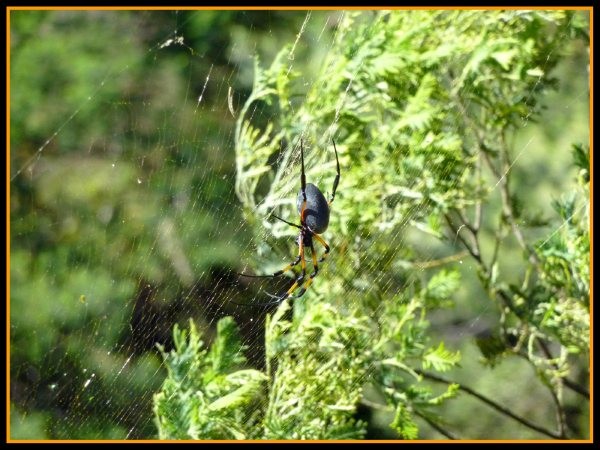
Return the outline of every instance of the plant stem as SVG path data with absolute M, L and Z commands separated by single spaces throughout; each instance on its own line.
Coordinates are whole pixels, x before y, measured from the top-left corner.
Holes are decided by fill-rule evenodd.
M 450 431 L 443 428 L 440 425 L 433 421 L 429 418 L 417 411 L 415 411 L 414 414 L 422 419 L 429 425 L 438 432 L 446 437 L 451 440 L 455 440 L 460 439 Z
M 513 413 L 513 412 L 481 394 L 466 386 L 459 385 L 459 389 L 475 397 L 500 413 L 509 417 L 520 423 L 524 426 L 547 436 L 557 439 L 563 439 L 564 435 L 553 432 L 533 423 L 528 420 Z M 449 384 L 457 383 L 447 380 L 439 376 L 416 369 L 416 372 L 428 379 L 438 382 Z

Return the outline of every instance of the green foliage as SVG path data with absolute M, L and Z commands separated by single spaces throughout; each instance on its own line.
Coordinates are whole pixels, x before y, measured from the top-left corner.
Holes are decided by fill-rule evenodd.
M 364 435 L 366 424 L 354 417 L 359 399 L 366 370 L 371 359 L 370 350 L 369 328 L 363 319 L 350 315 L 341 315 L 328 304 L 320 304 L 310 308 L 300 319 L 289 322 L 281 319 L 290 306 L 282 306 L 266 324 L 266 340 L 267 370 L 271 381 L 269 388 L 269 403 L 266 414 L 264 439 L 357 439 Z
M 298 74 L 288 71 L 288 47 L 283 48 L 269 69 L 256 68 L 254 91 L 241 112 L 236 128 L 237 194 L 246 208 L 248 220 L 270 230 L 276 236 L 294 233 L 284 224 L 265 220 L 272 211 L 293 215 L 295 201 L 288 186 L 297 186 L 298 136 L 315 145 L 306 156 L 308 180 L 334 171 L 329 149 L 335 135 L 344 171 L 332 220 L 343 236 L 358 235 L 361 240 L 347 243 L 357 259 L 378 258 L 383 250 L 377 243 L 381 237 L 398 232 L 407 222 L 440 238 L 432 224 L 439 225 L 439 218 L 453 209 L 464 210 L 487 197 L 482 178 L 477 176 L 478 146 L 490 156 L 498 153 L 508 127 L 515 127 L 535 118 L 540 110 L 536 100 L 555 81 L 548 75 L 561 54 L 556 48 L 572 15 L 561 10 L 549 13 L 487 11 L 411 11 L 369 15 L 345 14 L 336 34 L 335 44 L 300 104 L 290 109 L 288 98 L 298 98 Z M 261 128 L 244 119 L 250 106 L 269 109 L 277 120 Z M 269 164 L 274 153 L 278 156 L 274 170 Z M 373 269 L 385 270 L 380 264 Z M 371 280 L 376 274 L 365 274 Z M 399 247 L 389 257 L 403 249 Z
M 540 301 L 535 306 L 532 321 L 549 333 L 571 352 L 579 353 L 589 351 L 589 334 L 590 318 L 589 313 L 590 265 L 589 214 L 580 210 L 590 205 L 585 203 L 575 211 L 575 206 L 582 201 L 574 196 L 570 196 L 556 203 L 557 211 L 564 221 L 558 233 L 541 243 L 537 252 L 541 260 L 540 280 L 531 296 Z
M 458 243 L 473 257 L 482 286 L 500 310 L 500 345 L 488 345 L 483 354 L 492 360 L 513 354 L 523 356 L 534 366 L 555 397 L 560 398 L 560 380 L 570 373 L 566 354 L 585 353 L 589 347 L 589 229 L 574 219 L 574 201 L 559 204 L 564 224 L 534 252 L 519 227 L 525 211 L 521 198 L 510 191 L 512 161 L 511 136 L 522 126 L 538 119 L 543 108 L 539 98 L 557 84 L 551 74 L 561 57 L 569 36 L 585 36 L 585 21 L 571 11 L 398 11 L 369 14 L 345 13 L 336 32 L 333 47 L 307 90 L 303 90 L 298 73 L 288 70 L 295 47 L 285 46 L 267 70 L 256 61 L 253 92 L 240 112 L 236 127 L 237 179 L 236 192 L 258 236 L 267 228 L 275 237 L 290 236 L 296 231 L 269 219 L 271 212 L 284 217 L 294 217 L 300 140 L 305 141 L 307 180 L 331 177 L 335 168 L 328 148 L 334 135 L 343 170 L 329 231 L 337 238 L 331 264 L 336 268 L 318 280 L 324 296 L 307 294 L 307 304 L 295 308 L 293 321 L 280 321 L 282 306 L 266 330 L 267 362 L 276 356 L 277 370 L 268 374 L 271 383 L 269 404 L 281 400 L 284 407 L 267 407 L 267 438 L 325 438 L 360 436 L 365 430 L 360 422 L 323 417 L 312 404 L 332 405 L 326 394 L 338 385 L 332 379 L 321 385 L 304 369 L 330 368 L 325 336 L 344 336 L 335 367 L 343 367 L 345 389 L 335 395 L 350 412 L 360 397 L 355 379 L 367 378 L 396 414 L 391 425 L 403 439 L 418 437 L 417 415 L 439 425 L 440 421 L 431 410 L 456 393 L 458 386 L 450 383 L 448 390 L 435 398 L 428 387 L 413 382 L 420 378 L 414 367 L 446 372 L 460 361 L 458 353 L 447 350 L 443 343 L 429 347 L 427 309 L 445 308 L 459 284 L 457 271 L 442 270 L 429 276 L 424 290 L 418 272 L 419 247 L 395 238 L 411 226 L 452 247 Z M 524 254 L 525 275 L 519 286 L 507 278 L 499 261 L 500 241 L 511 232 Z M 482 210 L 500 211 L 499 226 L 489 235 L 495 249 L 484 257 L 481 241 L 491 223 L 481 223 Z M 269 112 L 273 119 L 264 124 L 254 124 L 250 112 L 259 108 Z M 330 303 L 346 320 L 338 324 L 322 315 Z M 546 350 L 549 342 L 560 345 L 560 357 L 539 353 L 538 346 Z M 371 331 L 358 341 L 346 340 L 363 328 Z M 578 146 L 574 153 L 580 164 L 587 159 Z M 564 423 L 559 423 L 559 436 L 567 436 Z M 304 426 L 308 420 L 317 427 L 312 432 Z M 519 352 L 523 342 L 528 342 L 526 354 Z M 513 345 L 507 336 L 517 336 L 517 345 Z M 368 370 L 361 366 L 362 357 L 368 361 Z M 350 324 L 354 333 L 342 331 Z
M 244 368 L 243 346 L 237 337 L 235 325 L 230 317 L 219 321 L 217 337 L 208 351 L 204 348 L 195 326 L 191 322 L 189 334 L 174 327 L 175 349 L 169 353 L 161 349 L 169 374 L 161 390 L 154 399 L 159 436 L 164 439 L 359 439 L 366 433 L 366 423 L 356 418 L 357 407 L 362 398 L 365 385 L 373 377 L 372 385 L 398 413 L 392 425 L 404 439 L 415 439 L 418 431 L 409 410 L 427 415 L 430 408 L 455 395 L 456 386 L 437 396 L 429 389 L 421 385 L 422 379 L 410 366 L 421 359 L 424 366 L 444 372 L 459 361 L 459 355 L 446 350 L 442 344 L 435 348 L 422 348 L 427 324 L 423 318 L 414 321 L 424 298 L 418 298 L 405 305 L 390 302 L 385 322 L 378 325 L 356 310 L 343 313 L 327 303 L 312 303 L 303 315 L 295 315 L 291 322 L 283 319 L 290 307 L 286 301 L 266 323 L 266 373 Z
M 553 377 L 564 376 L 566 354 L 588 354 L 590 338 L 590 243 L 589 226 L 590 222 L 589 209 L 589 181 L 584 176 L 580 181 L 579 192 L 574 191 L 553 202 L 555 210 L 561 221 L 561 225 L 548 237 L 541 242 L 536 243 L 535 250 L 540 262 L 531 269 L 538 278 L 537 284 L 526 287 L 525 291 L 520 290 L 518 294 L 528 299 L 527 308 L 530 323 L 536 327 L 530 335 L 560 342 L 561 348 L 560 364 L 548 373 Z M 582 171 L 589 171 L 589 147 L 585 146 L 575 145 L 573 154 L 576 166 Z
M 242 345 L 235 325 L 231 318 L 226 318 L 219 321 L 216 339 L 209 352 L 205 350 L 199 334 L 192 320 L 189 333 L 175 326 L 173 333 L 175 349 L 168 353 L 159 345 L 169 375 L 163 384 L 162 391 L 154 395 L 154 410 L 161 439 L 254 439 L 253 429 L 256 421 L 256 410 L 250 409 L 261 399 L 265 377 L 259 371 L 248 369 L 239 369 L 245 362 Z

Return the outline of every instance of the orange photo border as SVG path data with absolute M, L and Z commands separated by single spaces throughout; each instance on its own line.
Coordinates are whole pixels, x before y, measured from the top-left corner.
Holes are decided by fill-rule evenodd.
M 284 10 L 295 11 L 318 10 L 489 10 L 569 10 L 588 11 L 590 22 L 590 66 L 589 70 L 590 100 L 590 215 L 590 230 L 593 230 L 593 6 L 522 6 L 518 7 L 510 6 L 473 7 L 469 6 L 448 7 L 444 6 L 432 7 L 425 6 L 353 7 L 313 6 L 309 7 L 295 6 L 279 6 L 275 7 L 261 6 L 214 6 L 204 7 L 182 6 L 151 6 L 147 7 L 129 6 L 106 6 L 90 7 L 70 6 L 58 7 L 50 6 L 28 7 L 6 6 L 6 48 L 7 52 L 6 69 L 7 84 L 6 89 L 7 104 L 6 109 L 6 143 L 7 149 L 6 164 L 7 212 L 6 226 L 7 260 L 6 345 L 6 373 L 7 377 L 6 388 L 7 401 L 6 408 L 6 417 L 7 443 L 134 443 L 225 443 L 342 443 L 346 444 L 361 443 L 446 443 L 450 444 L 475 443 L 581 443 L 593 443 L 593 275 L 590 276 L 590 351 L 590 421 L 589 425 L 590 440 L 552 440 L 548 439 L 532 440 L 505 439 L 477 440 L 416 440 L 412 441 L 398 440 L 279 440 L 250 440 L 246 441 L 228 440 L 207 440 L 203 441 L 191 440 L 172 441 L 158 440 L 44 440 L 10 439 L 10 299 L 10 144 L 10 12 L 26 10 L 36 11 L 53 10 L 61 11 L 68 10 L 80 11 L 97 10 L 138 10 L 142 11 L 151 10 Z M 590 232 L 590 273 L 593 274 L 593 232 Z

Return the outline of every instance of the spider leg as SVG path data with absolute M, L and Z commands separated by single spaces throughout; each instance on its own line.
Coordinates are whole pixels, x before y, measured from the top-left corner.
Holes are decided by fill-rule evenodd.
M 281 221 L 291 226 L 301 229 L 301 226 L 287 221 L 273 214 L 272 215 L 272 216 Z
M 266 275 L 252 275 L 236 272 L 237 274 L 245 277 L 256 278 L 265 278 L 276 277 L 290 270 L 300 262 L 301 258 L 300 253 L 294 261 L 282 269 L 272 274 Z M 301 229 L 301 226 L 294 224 L 274 215 L 272 216 L 282 221 L 287 224 Z
M 259 303 L 251 304 L 253 303 L 241 303 L 233 301 L 230 301 L 231 303 L 242 306 L 259 307 L 263 307 L 281 303 L 284 299 L 281 298 L 281 296 L 276 296 L 266 292 L 267 295 L 275 299 L 274 301 Z
M 307 289 L 308 289 L 319 272 L 319 268 L 318 264 L 324 262 L 330 251 L 330 247 L 326 241 L 316 234 L 312 234 L 311 237 L 315 239 L 324 246 L 325 250 L 321 258 L 317 260 L 317 256 L 311 239 L 310 244 L 312 262 L 314 270 L 306 281 L 302 286 L 298 294 L 292 297 L 294 292 L 302 282 L 305 277 L 305 264 L 304 251 L 302 255 L 303 268 L 301 276 L 297 278 L 296 282 L 283 296 L 279 297 L 281 302 L 289 297 L 296 298 L 303 296 Z
M 295 282 L 288 290 L 285 294 L 280 297 L 280 301 L 283 301 L 289 297 L 303 281 L 306 275 L 306 264 L 304 250 L 304 243 L 301 235 L 299 245 L 300 249 L 301 267 L 301 273 L 298 277 Z
M 290 270 L 300 262 L 302 261 L 304 264 L 304 249 L 302 241 L 299 245 L 299 253 L 297 257 L 289 264 L 282 269 L 272 274 L 262 275 L 251 275 L 237 272 L 238 274 L 245 277 L 254 278 L 271 278 L 279 276 Z M 302 239 L 300 235 L 300 241 Z
M 285 294 L 279 296 L 275 296 L 271 294 L 267 294 L 276 300 L 272 301 L 263 303 L 249 304 L 244 304 L 233 302 L 232 303 L 244 306 L 259 306 L 257 307 L 267 306 L 280 303 L 284 301 L 291 296 L 292 293 L 296 290 L 298 286 L 302 284 L 306 275 L 306 264 L 304 250 L 304 245 L 303 240 L 301 235 L 299 246 L 299 255 L 297 259 L 291 264 L 287 267 L 291 267 L 301 261 L 301 266 L 302 270 L 300 275 L 297 278 L 294 283 L 288 290 Z M 279 274 L 279 272 L 283 273 L 284 270 L 282 270 L 273 275 L 268 275 L 265 277 L 275 276 Z
M 311 241 L 310 245 L 313 267 L 313 271 L 298 293 L 294 298 L 298 298 L 302 296 L 310 286 L 317 275 L 319 271 L 318 263 L 316 253 L 314 247 Z
M 259 303 L 251 304 L 253 303 L 240 303 L 232 301 L 231 302 L 231 303 L 242 306 L 264 307 L 276 304 L 280 304 L 284 299 L 281 298 L 281 296 L 276 296 L 266 292 L 267 295 L 275 299 L 275 300 L 269 302 Z
M 301 190 L 303 198 L 303 201 L 300 212 L 300 220 L 302 225 L 305 224 L 304 220 L 304 216 L 307 205 L 306 188 L 306 180 L 304 162 L 303 141 L 301 138 Z
M 337 150 L 336 148 L 335 141 L 332 139 L 333 144 L 336 158 L 337 172 L 336 176 L 334 180 L 332 194 L 331 198 L 328 203 L 330 206 L 333 201 L 334 201 L 335 195 L 338 185 L 340 178 L 340 168 Z
M 318 235 L 314 234 L 312 237 L 316 239 L 320 244 L 324 246 L 325 250 L 324 254 L 322 256 L 319 260 L 319 262 L 323 262 L 327 257 L 330 251 L 330 247 L 327 242 Z
M 300 262 L 301 258 L 300 256 L 297 256 L 296 259 L 282 269 L 272 274 L 262 275 L 252 275 L 239 272 L 238 273 L 237 271 L 238 275 L 250 278 L 271 278 L 279 276 L 290 270 Z

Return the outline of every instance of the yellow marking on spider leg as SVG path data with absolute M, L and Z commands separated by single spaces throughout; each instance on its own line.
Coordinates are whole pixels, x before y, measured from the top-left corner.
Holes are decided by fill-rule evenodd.
M 314 247 L 311 243 L 311 249 L 312 261 L 314 269 L 313 273 L 309 276 L 309 279 L 305 282 L 300 291 L 296 297 L 297 298 L 302 296 L 310 286 L 317 275 L 319 271 L 318 263 L 315 250 L 314 251 Z
M 330 251 L 330 248 L 326 241 L 323 239 L 318 235 L 314 234 L 313 237 L 315 239 L 321 244 L 324 246 L 325 250 L 324 254 L 322 256 L 319 261 L 319 262 L 323 262 L 327 257 Z
M 339 183 L 340 177 L 340 168 L 338 155 L 337 150 L 335 143 L 336 142 L 332 139 L 333 144 L 336 158 L 336 170 L 337 168 L 336 176 L 334 180 L 332 194 L 331 199 L 327 202 L 330 207 L 335 198 L 336 191 Z
M 293 292 L 297 289 L 300 284 L 304 280 L 306 273 L 306 264 L 304 252 L 304 244 L 301 238 L 299 245 L 300 253 L 300 257 L 302 272 L 301 276 L 296 279 L 295 283 L 291 286 L 283 297 L 282 301 L 290 297 Z
M 278 276 L 290 270 L 295 266 L 301 261 L 301 257 L 299 254 L 298 257 L 291 263 L 286 266 L 282 269 L 278 271 L 273 274 L 273 277 Z

